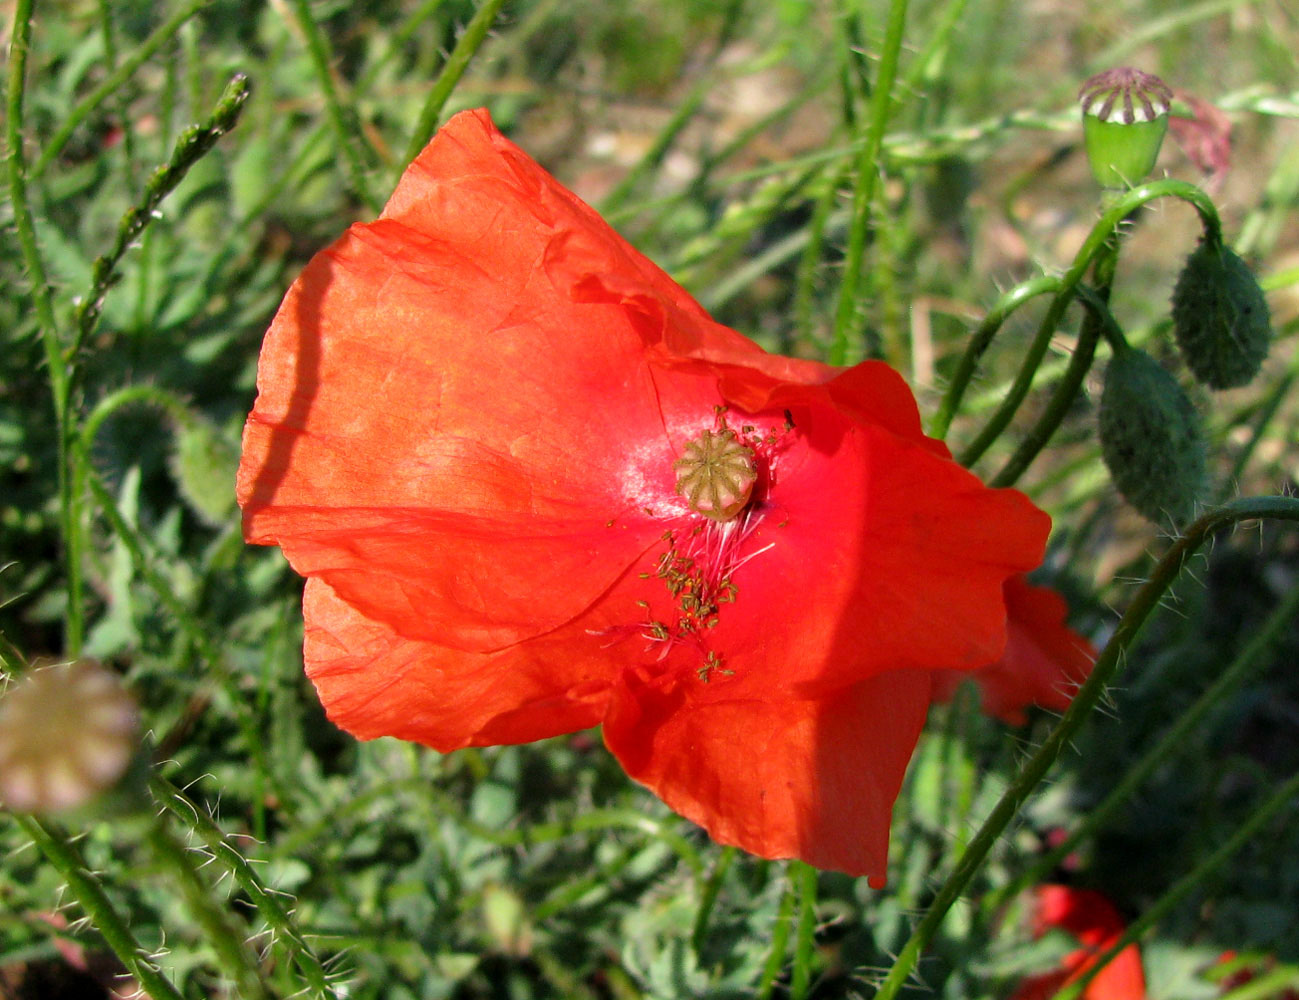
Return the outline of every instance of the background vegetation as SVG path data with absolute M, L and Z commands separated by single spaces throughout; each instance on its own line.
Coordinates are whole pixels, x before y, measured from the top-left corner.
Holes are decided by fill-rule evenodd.
M 140 944 L 185 997 L 251 995 L 213 941 L 212 919 L 256 949 L 266 993 L 377 998 L 865 996 L 1051 718 L 1014 731 L 980 715 L 970 697 L 936 710 L 897 810 L 888 890 L 826 873 L 812 891 L 784 867 L 718 848 L 627 780 L 593 735 L 444 756 L 388 740 L 359 745 L 326 722 L 300 669 L 300 583 L 277 553 L 243 546 L 232 491 L 240 428 L 252 401 L 259 340 L 286 287 L 313 252 L 380 208 L 410 154 L 435 123 L 459 108 L 487 105 L 501 127 L 730 324 L 775 350 L 848 362 L 877 353 L 906 373 L 929 417 L 974 328 L 1004 288 L 1066 267 L 1097 217 L 1098 196 L 1081 152 L 1074 92 L 1086 76 L 1132 63 L 1222 110 L 1230 123 L 1230 166 L 1211 171 L 1170 140 L 1157 171 L 1207 186 L 1227 235 L 1269 290 L 1277 341 L 1260 377 L 1244 390 L 1191 393 L 1208 417 L 1217 496 L 1284 492 L 1299 478 L 1299 173 L 1298 14 L 1283 0 L 1076 2 L 917 0 L 911 3 L 857 292 L 845 316 L 839 298 L 853 223 L 853 195 L 889 5 L 880 0 L 488 0 L 129 0 L 62 0 L 36 4 L 19 124 L 10 83 L 7 128 L 21 127 L 26 193 L 43 279 L 22 243 L 12 182 L 0 213 L 0 646 L 6 671 L 79 650 L 118 669 L 140 701 L 165 780 L 184 789 L 196 812 L 158 785 L 175 832 L 216 857 L 199 875 L 220 907 L 206 915 L 177 885 L 143 826 L 88 820 L 45 831 L 80 858 Z M 920 969 L 916 990 L 952 998 L 1004 996 L 1073 946 L 1052 935 L 1034 943 L 1012 900 L 1023 874 L 1099 889 L 1135 920 L 1229 839 L 1272 788 L 1299 770 L 1299 533 L 1271 525 L 1225 537 L 1192 564 L 1127 660 L 1120 680 L 951 913 Z M 1142 939 L 1149 996 L 1187 999 L 1224 993 L 1213 964 L 1229 948 L 1273 964 L 1268 997 L 1299 987 L 1299 829 L 1291 809 L 1173 903 Z M 1057 438 L 1020 484 L 1057 518 L 1049 572 L 1074 603 L 1077 626 L 1102 644 L 1168 539 L 1121 504 L 1099 460 L 1094 373 Z M 13 983 L 80 943 L 92 957 L 107 950 L 27 824 L 0 812 L 0 963 Z M 1132 340 L 1172 363 L 1168 296 L 1199 231 L 1190 209 L 1171 200 L 1145 210 L 1126 239 L 1110 306 Z M 1055 865 L 1031 866 L 1079 824 L 1272 619 L 1264 644 L 1134 792 Z M 948 437 L 958 453 L 1002 395 L 1045 306 L 1030 305 L 1006 324 Z M 239 103 L 227 88 L 240 73 L 251 89 L 237 124 L 198 159 L 183 130 Z M 43 326 L 79 347 L 60 428 L 50 396 L 59 390 Z M 991 476 L 1048 396 L 1039 390 L 1009 433 L 975 468 Z M 87 449 L 84 482 L 70 477 L 59 435 L 71 427 Z M 1058 379 L 1075 337 L 1070 316 L 1038 381 Z M 177 152 L 185 175 L 158 205 L 155 170 Z M 67 537 L 84 590 L 69 606 Z M 5 4 L 4 32 L 24 23 L 25 0 Z M 139 205 L 139 232 L 121 223 Z

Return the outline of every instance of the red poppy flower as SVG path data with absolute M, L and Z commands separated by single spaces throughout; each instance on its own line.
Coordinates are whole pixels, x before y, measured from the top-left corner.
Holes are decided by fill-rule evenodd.
M 1035 939 L 1056 928 L 1066 931 L 1077 938 L 1082 947 L 1064 957 L 1058 970 L 1024 980 L 1013 995 L 1012 1000 L 1046 1000 L 1063 987 L 1086 974 L 1125 931 L 1124 921 L 1111 902 L 1100 893 L 1061 885 L 1038 886 L 1034 893 L 1032 926 Z M 1083 992 L 1081 1000 L 1146 1000 L 1145 981 L 1139 948 L 1134 944 L 1125 948 L 1094 977 Z
M 306 581 L 306 667 L 333 721 L 361 738 L 392 735 L 441 749 L 529 741 L 603 724 L 605 741 L 631 775 L 724 843 L 883 880 L 890 809 L 927 709 L 932 667 L 974 668 L 999 656 L 1004 640 L 1003 579 L 1038 564 L 1050 522 L 1018 492 L 988 490 L 922 433 L 914 400 L 898 374 L 876 362 L 844 370 L 770 354 L 709 318 L 692 298 L 502 135 L 482 110 L 456 116 L 411 165 L 378 221 L 356 226 L 312 261 L 287 294 L 262 346 L 256 404 L 246 426 L 238 489 L 249 541 L 279 545 Z
M 1022 575 L 1007 579 L 1004 590 L 1007 612 L 1007 643 L 1001 659 L 970 674 L 957 671 L 937 671 L 934 680 L 934 700 L 948 701 L 960 684 L 971 678 L 980 688 L 982 711 L 1012 725 L 1023 725 L 1027 720 L 1025 710 L 1030 704 L 1058 711 L 1067 709 L 1077 688 L 1085 681 L 1098 654 L 1089 641 L 1066 625 L 1068 608 L 1063 598 L 1053 589 L 1029 584 Z

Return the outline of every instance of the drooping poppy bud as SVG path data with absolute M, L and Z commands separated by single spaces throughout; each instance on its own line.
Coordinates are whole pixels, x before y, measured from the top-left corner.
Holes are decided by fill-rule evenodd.
M 1267 354 L 1271 337 L 1269 309 L 1262 291 L 1250 268 L 1238 255 L 1217 240 L 1205 239 L 1189 257 L 1176 283 L 1172 301 L 1172 313 L 1177 341 L 1187 365 L 1200 382 L 1214 389 L 1234 388 L 1247 384 L 1258 371 Z
M 1107 370 L 1099 415 L 1099 432 L 1103 457 L 1117 489 L 1134 508 L 1154 522 L 1182 524 L 1190 520 L 1207 479 L 1205 446 L 1197 412 L 1177 382 L 1148 353 L 1128 347 L 1115 355 Z
M 1102 187 L 1121 189 L 1140 182 L 1153 167 L 1167 130 L 1172 98 L 1171 89 L 1159 78 L 1128 67 L 1121 67 L 1092 76 L 1080 87 L 1079 100 L 1082 108 L 1085 146 L 1094 177 Z
M 33 813 L 68 812 L 95 803 L 122 782 L 139 750 L 137 706 L 116 674 L 91 660 L 36 668 L 14 683 L 0 700 L 0 802 L 9 809 Z
M 238 461 L 238 453 L 212 423 L 195 415 L 187 414 L 187 419 L 177 422 L 171 468 L 182 497 L 206 523 L 218 526 L 226 522 L 235 507 L 233 480 Z

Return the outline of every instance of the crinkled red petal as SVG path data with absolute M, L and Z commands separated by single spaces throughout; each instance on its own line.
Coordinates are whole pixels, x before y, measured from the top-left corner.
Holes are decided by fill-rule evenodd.
M 676 811 L 704 827 L 714 839 L 768 858 L 799 858 L 819 867 L 868 876 L 876 887 L 885 881 L 890 813 L 923 722 L 929 698 L 928 678 L 921 672 L 900 671 L 875 677 L 820 698 L 798 699 L 768 689 L 758 680 L 729 684 L 720 679 L 704 684 L 665 684 L 628 674 L 615 694 L 604 728 L 606 742 L 632 777 L 648 786 Z

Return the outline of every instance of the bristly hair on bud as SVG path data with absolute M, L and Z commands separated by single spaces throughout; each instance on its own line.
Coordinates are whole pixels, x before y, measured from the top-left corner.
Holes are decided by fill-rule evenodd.
M 1172 315 L 1177 342 L 1186 363 L 1198 381 L 1216 390 L 1244 386 L 1256 375 L 1268 353 L 1271 337 L 1270 315 L 1266 299 L 1251 269 L 1237 254 L 1217 240 L 1205 238 L 1188 259 L 1175 286 L 1172 301 Z
M 1117 489 L 1133 507 L 1154 523 L 1181 525 L 1190 521 L 1207 482 L 1207 454 L 1198 413 L 1175 379 L 1151 356 L 1140 350 L 1126 347 L 1115 355 L 1106 371 L 1099 416 L 1099 434 L 1103 457 Z
M 1171 90 L 1160 78 L 1129 67 L 1121 67 L 1092 76 L 1080 88 L 1078 97 L 1082 109 L 1085 145 L 1090 165 L 1097 182 L 1104 188 L 1121 188 L 1140 182 L 1153 167 L 1167 129 L 1173 95 Z

